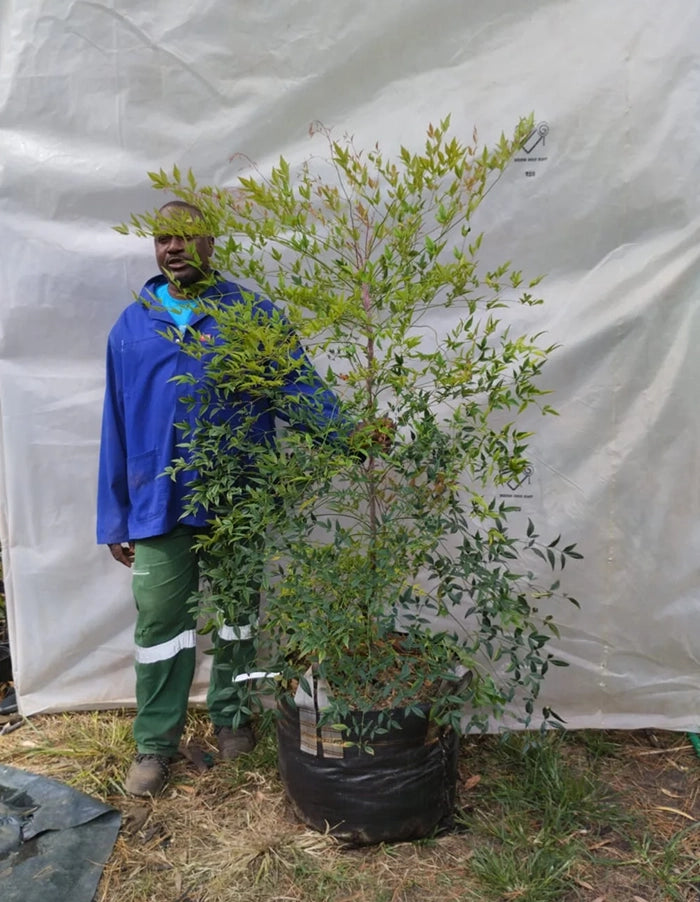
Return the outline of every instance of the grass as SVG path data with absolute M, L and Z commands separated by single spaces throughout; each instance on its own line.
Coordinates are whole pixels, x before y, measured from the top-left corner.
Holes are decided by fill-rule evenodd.
M 621 826 L 629 821 L 615 799 L 613 792 L 588 768 L 574 767 L 568 760 L 565 736 L 556 735 L 535 743 L 530 737 L 514 735 L 506 742 L 493 746 L 490 750 L 489 770 L 493 775 L 481 794 L 482 807 L 476 816 L 474 825 L 487 840 L 475 850 L 472 866 L 475 875 L 494 898 L 516 898 L 525 902 L 545 902 L 562 899 L 572 883 L 572 878 L 588 856 L 588 842 L 615 824 Z
M 255 751 L 237 761 L 205 766 L 215 758 L 214 738 L 202 712 L 192 711 L 188 719 L 182 757 L 174 767 L 168 790 L 157 800 L 133 800 L 123 793 L 122 779 L 132 755 L 131 722 L 127 712 L 99 712 L 37 716 L 0 739 L 0 762 L 60 779 L 117 807 L 123 815 L 122 829 L 100 883 L 96 902 L 436 902 L 696 902 L 700 899 L 700 760 L 681 734 L 598 732 L 551 734 L 541 741 L 528 735 L 473 737 L 461 742 L 456 822 L 453 831 L 417 842 L 346 849 L 329 836 L 309 830 L 293 817 L 276 772 L 274 732 L 264 725 Z

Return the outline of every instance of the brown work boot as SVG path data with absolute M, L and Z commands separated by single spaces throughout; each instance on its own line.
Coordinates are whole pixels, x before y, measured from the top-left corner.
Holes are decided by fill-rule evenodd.
M 223 726 L 215 726 L 215 732 L 217 739 L 220 754 L 223 759 L 232 760 L 238 757 L 242 754 L 252 751 L 256 743 L 255 737 L 251 726 L 244 726 L 235 730 L 229 727 Z
M 168 780 L 170 759 L 164 756 L 156 754 L 138 754 L 128 772 L 125 782 L 125 789 L 127 793 L 137 796 L 155 796 L 162 790 Z

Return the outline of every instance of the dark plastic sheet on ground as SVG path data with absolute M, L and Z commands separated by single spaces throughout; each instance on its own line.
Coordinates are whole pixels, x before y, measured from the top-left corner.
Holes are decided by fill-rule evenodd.
M 0 897 L 3 902 L 89 902 L 93 899 L 102 871 L 115 843 L 121 819 L 118 811 L 62 783 L 18 769 L 0 765 Z

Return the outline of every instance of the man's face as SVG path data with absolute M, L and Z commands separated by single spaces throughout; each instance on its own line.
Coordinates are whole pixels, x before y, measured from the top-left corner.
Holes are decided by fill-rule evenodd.
M 200 282 L 210 270 L 210 260 L 214 244 L 213 237 L 197 234 L 201 229 L 201 219 L 180 209 L 175 208 L 171 214 L 169 210 L 163 210 L 164 218 L 154 239 L 156 261 L 159 268 L 171 284 L 177 287 L 186 288 Z

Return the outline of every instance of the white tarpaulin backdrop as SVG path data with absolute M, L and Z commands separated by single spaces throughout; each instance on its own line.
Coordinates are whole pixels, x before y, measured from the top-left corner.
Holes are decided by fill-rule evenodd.
M 512 259 L 530 275 L 546 272 L 544 306 L 525 325 L 545 329 L 561 346 L 545 373 L 560 417 L 536 418 L 532 475 L 514 493 L 544 531 L 578 542 L 586 561 L 571 568 L 567 585 L 583 609 L 564 608 L 560 653 L 572 666 L 554 671 L 544 698 L 574 727 L 700 728 L 700 474 L 698 464 L 700 186 L 700 5 L 688 0 L 431 0 L 381 2 L 300 0 L 152 0 L 5 0 L 0 7 L 0 288 L 1 539 L 14 670 L 23 713 L 127 704 L 133 700 L 132 647 L 133 610 L 128 572 L 94 544 L 96 470 L 106 334 L 122 308 L 154 269 L 149 242 L 117 236 L 110 226 L 161 200 L 149 189 L 147 170 L 191 166 L 202 181 L 232 184 L 244 153 L 264 168 L 283 153 L 294 162 L 321 149 L 307 135 L 312 119 L 356 136 L 359 145 L 379 140 L 387 150 L 420 141 L 427 124 L 450 112 L 454 128 L 469 140 L 474 125 L 487 143 L 532 110 L 540 127 L 482 209 L 480 224 L 488 233 L 483 258 Z

